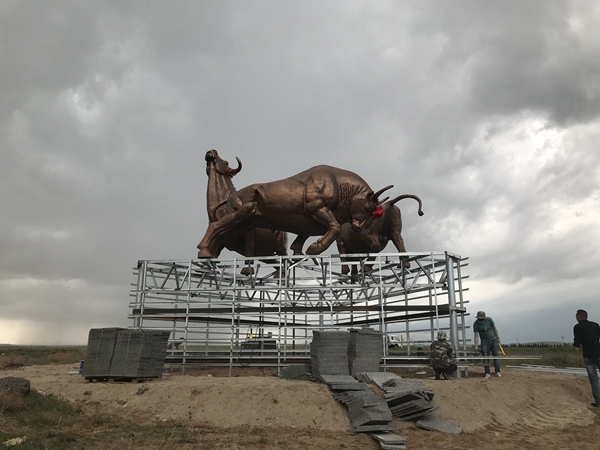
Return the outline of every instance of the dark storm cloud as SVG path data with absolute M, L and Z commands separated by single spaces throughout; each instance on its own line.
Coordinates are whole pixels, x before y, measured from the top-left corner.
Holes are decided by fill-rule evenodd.
M 237 187 L 283 178 L 317 164 L 331 164 L 358 172 L 375 189 L 395 183 L 392 194 L 413 193 L 422 197 L 426 215 L 418 218 L 415 204 L 401 202 L 407 250 L 446 250 L 472 257 L 471 277 L 512 286 L 594 278 L 600 262 L 589 243 L 597 238 L 598 174 L 599 53 L 598 9 L 593 2 L 297 2 L 256 1 L 250 2 L 107 2 L 91 5 L 74 2 L 12 2 L 0 6 L 0 127 L 2 138 L 0 245 L 3 310 L 8 318 L 41 318 L 39 305 L 45 297 L 57 313 L 70 310 L 83 324 L 93 316 L 122 323 L 133 264 L 139 259 L 189 259 L 206 228 L 204 152 L 215 147 L 231 163 L 239 155 L 245 168 L 234 180 Z M 19 303 L 24 294 L 33 300 Z

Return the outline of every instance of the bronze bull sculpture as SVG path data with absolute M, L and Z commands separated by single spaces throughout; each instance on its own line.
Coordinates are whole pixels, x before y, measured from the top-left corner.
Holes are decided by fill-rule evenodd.
M 207 211 L 210 223 L 216 222 L 226 214 L 226 203 L 230 195 L 236 191 L 231 179 L 242 170 L 241 160 L 237 159 L 239 166 L 235 169 L 231 168 L 227 162 L 220 158 L 216 150 L 210 150 L 205 154 L 206 172 L 208 176 L 208 183 L 206 195 L 207 201 Z M 258 256 L 287 255 L 287 234 L 283 231 L 258 228 L 244 234 L 223 241 L 221 245 L 244 256 Z
M 225 212 L 222 217 L 210 223 L 204 237 L 198 246 L 198 258 L 217 258 L 225 242 L 257 228 L 263 228 L 291 232 L 298 235 L 291 247 L 295 254 L 301 254 L 303 244 L 309 236 L 322 236 L 308 247 L 307 254 L 320 254 L 330 246 L 341 233 L 341 224 L 348 222 L 358 231 L 379 204 L 378 198 L 381 193 L 394 186 L 388 186 L 375 193 L 363 179 L 355 173 L 326 165 L 320 165 L 312 168 L 291 177 L 274 182 L 254 184 L 233 192 L 224 202 Z
M 404 241 L 401 235 L 402 229 L 402 219 L 400 209 L 394 204 L 402 199 L 411 198 L 417 201 L 419 205 L 418 213 L 420 217 L 423 215 L 421 199 L 417 196 L 409 194 L 398 196 L 392 200 L 385 202 L 381 207 L 383 211 L 383 216 L 376 220 L 371 218 L 367 219 L 360 232 L 355 231 L 347 224 L 342 225 L 342 232 L 336 241 L 338 250 L 342 254 L 352 254 L 375 253 L 381 252 L 391 240 L 396 248 L 401 254 L 406 252 Z M 342 265 L 342 273 L 346 274 L 350 272 L 349 265 Z M 353 261 L 360 260 L 360 258 L 349 258 L 343 257 L 342 261 Z M 357 265 L 352 266 L 352 275 L 357 275 Z M 404 258 L 404 267 L 410 267 L 410 263 Z M 371 261 L 375 258 L 369 258 Z

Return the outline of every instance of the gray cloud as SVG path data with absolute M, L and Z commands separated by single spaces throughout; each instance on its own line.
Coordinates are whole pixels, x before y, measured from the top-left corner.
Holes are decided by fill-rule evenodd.
M 101 4 L 6 2 L 0 13 L 0 128 L 1 132 L 0 199 L 0 275 L 3 311 L 12 319 L 41 320 L 40 303 L 53 304 L 57 324 L 66 310 L 82 324 L 100 316 L 105 325 L 124 321 L 132 266 L 140 259 L 189 259 L 206 228 L 204 152 L 215 147 L 225 159 L 242 158 L 245 168 L 235 180 L 236 187 L 283 178 L 317 164 L 332 164 L 357 172 L 375 188 L 394 183 L 394 194 L 413 193 L 423 197 L 426 215 L 418 218 L 415 205 L 403 202 L 404 234 L 408 250 L 446 250 L 471 257 L 471 279 L 518 288 L 527 280 L 547 296 L 544 286 L 596 282 L 599 263 L 592 244 L 600 237 L 596 229 L 599 192 L 598 157 L 600 12 L 593 2 L 366 2 L 186 2 L 168 6 L 158 2 L 106 2 Z M 527 294 L 532 308 L 544 309 L 544 299 Z M 474 305 L 496 298 L 490 291 L 473 300 Z M 25 285 L 29 302 L 21 302 Z

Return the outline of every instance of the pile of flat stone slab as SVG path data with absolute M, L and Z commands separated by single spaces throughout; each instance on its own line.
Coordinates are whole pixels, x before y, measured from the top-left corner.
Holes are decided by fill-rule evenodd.
M 393 416 L 405 421 L 415 419 L 427 415 L 436 409 L 431 402 L 433 398 L 434 394 L 433 390 L 417 380 L 405 380 L 393 373 L 371 372 L 354 374 L 356 378 L 366 383 L 373 384 L 385 392 L 384 397 Z
M 313 331 L 313 338 L 310 351 L 311 355 L 311 367 L 312 375 L 322 381 L 322 375 L 350 375 L 356 372 L 371 371 L 378 371 L 380 362 L 383 355 L 383 338 L 381 333 L 368 327 L 356 330 L 346 331 L 327 330 L 323 331 Z
M 332 392 L 332 396 L 347 407 L 348 414 L 352 427 L 347 431 L 353 433 L 369 433 L 379 444 L 382 449 L 393 449 L 402 450 L 406 449 L 404 438 L 393 433 L 396 428 L 392 421 L 393 417 L 385 399 L 375 394 L 367 384 L 349 375 L 321 375 L 322 382 L 326 383 Z
M 162 377 L 163 367 L 167 351 L 168 340 L 170 335 L 170 331 L 140 330 L 133 330 L 121 328 L 99 328 L 89 330 L 87 352 L 82 373 L 87 380 L 123 379 L 137 380 Z
M 351 432 L 384 431 L 393 430 L 392 419 L 392 415 L 384 399 L 376 395 L 369 387 L 366 383 L 357 380 L 351 376 L 347 375 L 322 375 L 322 379 L 328 386 L 332 392 L 333 397 L 337 400 L 346 405 L 352 426 Z

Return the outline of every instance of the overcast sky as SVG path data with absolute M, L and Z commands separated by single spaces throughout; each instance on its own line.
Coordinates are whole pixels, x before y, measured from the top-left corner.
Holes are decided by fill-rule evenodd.
M 205 151 L 216 148 L 224 159 L 242 158 L 244 169 L 234 180 L 237 187 L 287 177 L 316 164 L 329 164 L 357 172 L 375 189 L 394 183 L 392 194 L 412 193 L 422 197 L 425 216 L 418 217 L 414 202 L 402 201 L 405 245 L 409 251 L 449 251 L 470 258 L 468 288 L 469 312 L 483 309 L 496 320 L 503 342 L 572 339 L 575 309 L 587 308 L 591 320 L 600 321 L 600 148 L 600 4 L 595 1 L 251 1 L 33 1 L 2 0 L 0 11 L 0 343 L 33 344 L 86 343 L 89 328 L 132 325 L 127 318 L 132 269 L 140 259 L 191 259 L 207 227 Z

